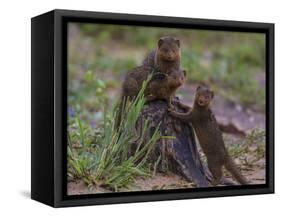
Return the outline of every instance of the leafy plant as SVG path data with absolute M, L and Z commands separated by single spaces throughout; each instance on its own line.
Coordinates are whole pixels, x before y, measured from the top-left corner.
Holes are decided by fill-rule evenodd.
M 243 160 L 249 165 L 253 164 L 257 161 L 264 158 L 265 156 L 265 131 L 260 129 L 254 129 L 250 131 L 246 137 L 237 141 L 228 141 L 229 144 L 228 149 L 230 153 L 230 155 L 234 158 L 239 158 Z M 249 161 L 248 157 L 250 156 L 252 157 Z
M 138 144 L 134 153 L 129 153 L 130 147 L 136 136 L 135 127 L 137 121 L 145 102 L 144 94 L 145 82 L 143 87 L 139 94 L 134 101 L 126 104 L 124 113 L 127 115 L 123 117 L 119 129 L 114 128 L 117 112 L 117 110 L 111 113 L 105 115 L 102 130 L 99 135 L 99 144 L 89 144 L 92 142 L 84 140 L 88 131 L 89 134 L 88 128 L 83 126 L 77 114 L 76 117 L 76 125 L 79 127 L 74 131 L 69 131 L 68 142 L 68 176 L 75 179 L 82 179 L 86 184 L 90 185 L 101 186 L 112 190 L 117 191 L 121 188 L 127 187 L 133 182 L 136 177 L 141 176 L 145 177 L 150 176 L 150 170 L 147 165 L 147 159 L 150 153 L 153 150 L 155 142 L 161 137 L 158 126 L 149 140 L 144 138 L 147 133 L 148 125 L 146 121 L 143 131 L 138 140 Z M 78 150 L 75 150 L 72 139 L 73 137 L 78 137 L 79 146 Z

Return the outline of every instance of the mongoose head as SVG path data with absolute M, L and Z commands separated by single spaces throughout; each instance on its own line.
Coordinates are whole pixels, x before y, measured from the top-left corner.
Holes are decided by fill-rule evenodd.
M 209 107 L 209 106 L 211 102 L 214 97 L 214 93 L 209 87 L 205 86 L 203 86 L 199 85 L 196 90 L 195 101 L 196 105 L 200 107 Z
M 158 41 L 158 49 L 157 53 L 158 59 L 160 59 L 163 61 L 172 62 L 180 59 L 180 41 L 177 39 L 173 37 L 167 36 L 163 37 L 161 37 Z
M 149 82 L 151 88 L 152 86 L 157 89 L 160 88 L 164 88 L 166 92 L 167 95 L 171 94 L 178 88 L 185 83 L 186 79 L 185 78 L 186 72 L 185 70 L 181 70 L 171 69 L 172 70 L 168 70 L 167 73 L 163 73 L 159 72 L 154 74 Z
M 166 74 L 168 74 L 169 77 L 172 78 L 171 87 L 175 87 L 175 88 L 179 87 L 185 83 L 186 81 L 186 71 L 181 69 L 178 70 L 174 69 L 170 69 L 172 70 L 168 70 Z

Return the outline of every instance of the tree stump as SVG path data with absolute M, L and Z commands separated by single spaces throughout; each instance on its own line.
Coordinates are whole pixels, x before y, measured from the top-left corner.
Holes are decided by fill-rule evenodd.
M 156 170 L 163 172 L 171 171 L 182 176 L 189 181 L 193 182 L 199 187 L 208 187 L 209 185 L 208 180 L 210 180 L 210 172 L 202 165 L 196 143 L 194 132 L 192 128 L 189 124 L 185 124 L 172 117 L 168 113 L 168 107 L 166 102 L 161 100 L 156 100 L 146 104 L 137 122 L 137 132 L 141 133 L 146 119 L 148 122 L 148 132 L 146 136 L 146 140 L 150 139 L 156 128 L 160 123 L 160 131 L 162 136 L 172 136 L 175 138 L 162 138 L 155 144 L 155 148 L 149 157 L 149 161 L 153 163 L 158 162 L 158 158 L 160 160 Z M 172 103 L 175 109 L 180 112 L 185 112 L 178 106 L 178 99 L 174 98 Z

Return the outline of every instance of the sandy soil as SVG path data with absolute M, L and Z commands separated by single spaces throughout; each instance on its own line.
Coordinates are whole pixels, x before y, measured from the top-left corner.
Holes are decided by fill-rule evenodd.
M 145 179 L 139 177 L 134 184 L 128 189 L 121 189 L 120 191 L 124 192 L 137 191 L 163 190 L 172 189 L 176 189 L 193 188 L 196 186 L 192 183 L 187 181 L 181 177 L 177 175 L 167 175 L 158 173 L 153 177 Z M 108 190 L 100 187 L 89 187 L 82 181 L 78 181 L 74 182 L 68 182 L 68 195 L 86 194 L 107 193 L 112 193 Z M 260 160 L 254 168 L 249 168 L 247 169 L 243 168 L 243 173 L 250 181 L 251 179 L 251 184 L 265 184 L 265 178 L 264 162 Z M 230 175 L 226 175 L 225 177 L 230 180 L 234 181 Z
M 233 123 L 241 129 L 247 132 L 249 130 L 257 127 L 265 129 L 265 116 L 249 109 L 244 109 L 241 105 L 236 105 L 225 100 L 224 98 L 217 94 L 214 101 L 213 106 L 213 110 L 217 117 L 218 121 L 225 123 Z M 164 174 L 158 173 L 153 177 L 145 179 L 139 177 L 134 184 L 128 189 L 122 189 L 119 191 L 139 191 L 158 190 L 169 189 L 192 188 L 194 187 L 194 184 L 189 182 L 185 180 L 181 177 L 173 174 Z M 241 165 L 242 173 L 250 180 L 252 184 L 261 184 L 265 183 L 265 159 L 258 160 L 254 165 L 248 166 L 245 162 L 241 162 L 237 159 L 235 159 L 238 165 Z M 103 193 L 107 193 L 112 192 L 100 187 L 88 187 L 81 181 L 73 181 L 68 183 L 68 194 L 71 195 L 84 194 Z M 180 88 L 179 92 L 178 92 L 182 102 L 192 106 L 193 94 L 196 87 L 195 83 L 184 86 Z M 226 172 L 225 177 L 233 181 L 231 175 Z M 234 139 L 236 138 L 232 136 Z
M 142 191 L 157 190 L 170 189 L 189 188 L 193 186 L 193 184 L 186 181 L 182 178 L 180 176 L 174 175 L 156 174 L 154 177 L 145 179 L 141 178 L 138 178 L 134 184 L 128 189 L 121 189 L 120 191 L 124 192 L 135 191 Z M 68 185 L 68 194 L 70 195 L 83 194 L 104 193 L 109 193 L 110 191 L 103 188 L 97 187 L 92 187 L 88 188 L 82 181 L 79 181 L 75 182 L 70 182 Z

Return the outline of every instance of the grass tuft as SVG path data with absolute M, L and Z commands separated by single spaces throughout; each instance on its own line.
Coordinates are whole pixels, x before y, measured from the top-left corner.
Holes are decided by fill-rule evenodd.
M 74 179 L 82 179 L 88 186 L 100 186 L 117 192 L 121 188 L 128 188 L 134 181 L 136 177 L 147 177 L 151 175 L 151 170 L 148 166 L 147 159 L 154 147 L 155 142 L 161 138 L 158 126 L 152 136 L 148 141 L 144 138 L 147 133 L 147 121 L 138 141 L 138 145 L 133 154 L 129 152 L 131 146 L 135 140 L 136 135 L 135 126 L 145 102 L 144 93 L 145 86 L 148 82 L 145 82 L 143 87 L 139 94 L 134 101 L 126 104 L 125 107 L 124 116 L 118 129 L 114 128 L 117 112 L 117 110 L 104 114 L 103 126 L 97 131 L 91 132 L 88 127 L 83 125 L 77 113 L 76 116 L 75 130 L 69 130 L 68 141 L 68 177 Z

